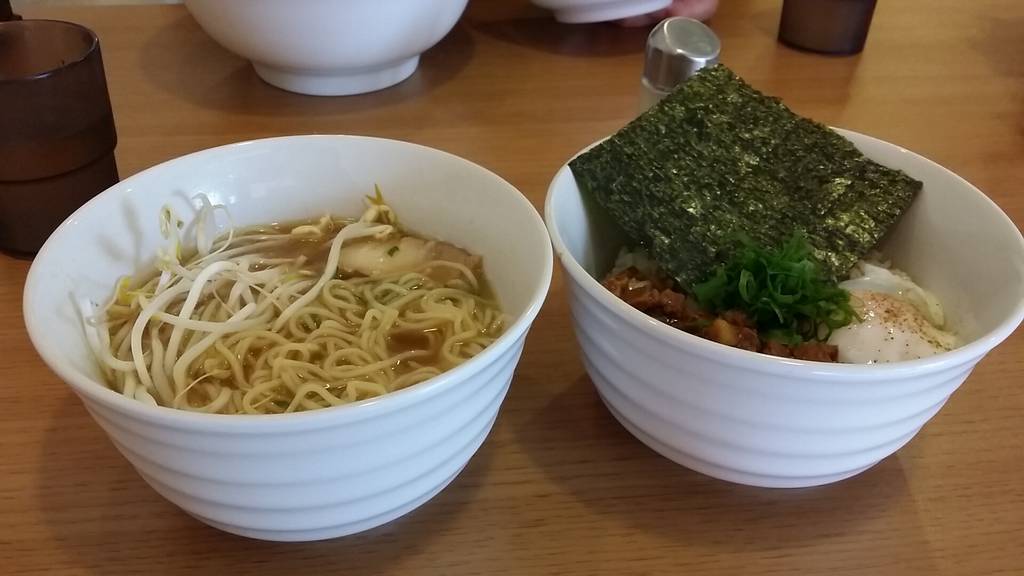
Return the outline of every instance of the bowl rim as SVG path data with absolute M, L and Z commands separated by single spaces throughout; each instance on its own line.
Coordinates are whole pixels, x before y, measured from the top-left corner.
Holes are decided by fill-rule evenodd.
M 908 378 L 941 371 L 957 366 L 975 362 L 1012 334 L 1024 319 L 1024 298 L 1017 303 L 1012 314 L 990 331 L 956 349 L 925 358 L 881 364 L 860 364 L 830 363 L 778 357 L 723 345 L 669 326 L 647 315 L 615 297 L 584 269 L 567 248 L 557 225 L 555 199 L 560 193 L 560 183 L 566 178 L 575 179 L 568 164 L 572 159 L 606 140 L 609 136 L 592 143 L 573 155 L 556 173 L 549 186 L 544 205 L 544 216 L 556 255 L 573 282 L 619 320 L 639 330 L 646 330 L 653 337 L 673 347 L 681 348 L 705 358 L 743 369 L 797 378 L 817 377 L 832 382 L 855 380 L 861 383 L 884 385 L 888 380 L 884 377 Z M 936 168 L 963 188 L 981 197 L 1004 223 L 1016 232 L 1019 251 L 1024 255 L 1024 236 L 1005 212 L 988 196 L 957 174 L 926 157 L 892 143 L 848 129 L 829 127 L 855 144 L 859 141 L 880 145 Z
M 170 427 L 212 430 L 240 433 L 261 433 L 265 428 L 298 430 L 319 427 L 327 421 L 334 425 L 339 419 L 350 422 L 361 421 L 384 413 L 398 411 L 411 404 L 438 394 L 464 380 L 493 362 L 525 335 L 549 293 L 553 270 L 552 246 L 544 221 L 534 205 L 521 191 L 499 175 L 466 158 L 435 148 L 402 140 L 350 134 L 305 134 L 248 140 L 211 147 L 169 159 L 147 168 L 105 189 L 76 210 L 50 235 L 35 257 L 27 275 L 23 291 L 23 318 L 31 343 L 46 365 L 78 394 L 127 416 Z M 146 404 L 127 398 L 71 366 L 52 345 L 47 344 L 44 333 L 30 312 L 43 304 L 33 288 L 43 279 L 41 271 L 59 239 L 72 233 L 74 221 L 83 214 L 98 210 L 117 191 L 127 188 L 131 190 L 139 180 L 176 164 L 210 156 L 215 160 L 249 146 L 286 146 L 296 141 L 327 141 L 384 142 L 414 148 L 454 160 L 471 170 L 480 170 L 508 193 L 513 193 L 527 212 L 531 228 L 527 233 L 539 235 L 548 240 L 541 255 L 539 282 L 532 288 L 528 306 L 495 342 L 465 362 L 436 376 L 413 385 L 384 395 L 348 404 L 307 411 L 282 414 L 211 414 Z

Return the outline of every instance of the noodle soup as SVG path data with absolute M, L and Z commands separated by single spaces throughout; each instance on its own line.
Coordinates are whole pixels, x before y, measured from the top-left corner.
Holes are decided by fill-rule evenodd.
M 90 302 L 80 302 L 89 340 L 109 387 L 125 396 L 146 403 L 199 412 L 263 414 L 311 410 L 373 398 L 430 379 L 478 354 L 501 334 L 506 320 L 484 277 L 481 258 L 454 245 L 409 233 L 400 227 L 396 215 L 378 194 L 358 219 L 328 215 L 315 220 L 232 229 L 211 241 L 214 218 L 227 211 L 205 199 L 195 222 L 187 226 L 166 208 L 161 214 L 161 228 L 170 246 L 158 256 L 157 270 L 137 280 L 121 279 L 110 302 L 101 308 Z M 192 231 L 197 248 L 186 256 L 182 251 L 182 231 Z

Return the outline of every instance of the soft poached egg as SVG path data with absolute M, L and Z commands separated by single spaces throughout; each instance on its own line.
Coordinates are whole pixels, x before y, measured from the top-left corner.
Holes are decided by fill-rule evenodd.
M 904 274 L 878 265 L 862 262 L 854 269 L 853 278 L 839 285 L 851 293 L 851 302 L 862 320 L 834 331 L 828 341 L 839 348 L 839 361 L 849 363 L 886 363 L 923 358 L 951 350 L 957 346 L 955 335 L 942 329 L 945 321 L 942 306 L 935 297 L 918 286 Z

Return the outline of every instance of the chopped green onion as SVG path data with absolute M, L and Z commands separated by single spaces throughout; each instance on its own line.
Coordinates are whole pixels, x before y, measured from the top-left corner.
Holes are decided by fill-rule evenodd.
M 850 295 L 827 276 L 813 256 L 813 248 L 802 233 L 795 233 L 778 248 L 769 250 L 755 245 L 747 238 L 740 238 L 741 246 L 725 264 L 718 266 L 707 280 L 694 286 L 693 291 L 699 303 L 715 313 L 731 310 L 742 310 L 768 338 L 790 344 L 813 340 L 826 340 L 833 330 L 860 319 L 850 304 Z

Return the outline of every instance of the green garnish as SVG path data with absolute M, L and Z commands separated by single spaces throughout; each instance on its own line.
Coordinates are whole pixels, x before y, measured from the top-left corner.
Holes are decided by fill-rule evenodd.
M 374 188 L 375 194 L 372 196 L 367 195 L 366 197 L 372 205 L 380 206 L 385 204 L 383 196 L 382 191 L 379 185 L 375 183 Z
M 718 266 L 707 280 L 694 286 L 692 291 L 701 305 L 716 313 L 728 310 L 742 310 L 755 323 L 766 338 L 792 344 L 812 340 L 826 340 L 832 331 L 859 319 L 851 305 L 849 293 L 836 285 L 824 272 L 821 265 L 813 256 L 813 248 L 802 233 L 794 233 L 776 249 L 765 249 L 755 244 L 748 238 L 742 237 L 738 248 L 726 263 Z
M 387 253 L 389 257 L 393 257 L 395 253 L 397 253 L 400 247 L 396 246 L 392 246 L 387 252 Z

